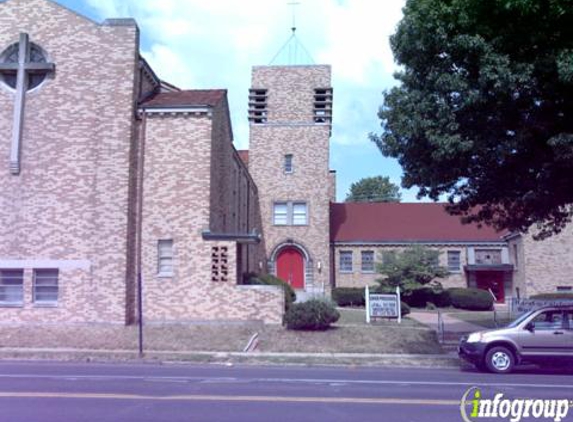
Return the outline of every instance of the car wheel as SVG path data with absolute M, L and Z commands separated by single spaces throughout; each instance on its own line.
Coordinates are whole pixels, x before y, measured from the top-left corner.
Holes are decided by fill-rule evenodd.
M 490 372 L 497 373 L 509 373 L 513 370 L 515 363 L 515 358 L 512 352 L 508 348 L 501 346 L 491 348 L 487 353 L 485 360 L 485 365 Z

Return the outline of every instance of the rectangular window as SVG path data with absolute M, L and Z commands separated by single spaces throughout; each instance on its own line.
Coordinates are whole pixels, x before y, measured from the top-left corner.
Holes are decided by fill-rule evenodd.
M 340 272 L 352 272 L 353 268 L 352 261 L 352 251 L 340 251 L 339 258 L 339 268 Z
M 501 254 L 501 250 L 497 249 L 481 249 L 475 251 L 475 263 L 479 265 L 498 265 L 502 264 Z
M 58 277 L 59 273 L 57 269 L 35 269 L 34 274 L 33 302 L 39 305 L 56 305 L 58 301 Z
M 557 286 L 556 289 L 559 292 L 572 292 L 573 294 L 573 286 Z
M 284 203 L 280 202 L 282 203 L 276 203 L 274 204 L 273 215 L 273 224 L 276 225 L 287 225 L 288 223 L 288 203 Z
M 18 306 L 23 304 L 23 269 L 2 269 L 0 272 L 0 305 Z
M 447 251 L 447 263 L 448 271 L 453 273 L 460 272 L 461 268 L 461 255 L 460 251 Z
M 163 240 L 158 240 L 158 275 L 165 275 L 169 276 L 173 275 L 173 239 L 167 239 Z
M 291 154 L 286 154 L 284 157 L 284 172 L 288 174 L 293 173 L 293 155 Z
M 307 225 L 307 204 L 302 202 L 300 203 L 292 203 L 292 225 Z
M 361 254 L 361 268 L 362 272 L 368 272 L 366 273 L 374 272 L 374 251 L 362 251 Z
M 273 225 L 308 225 L 308 211 L 306 202 L 277 202 L 273 204 Z

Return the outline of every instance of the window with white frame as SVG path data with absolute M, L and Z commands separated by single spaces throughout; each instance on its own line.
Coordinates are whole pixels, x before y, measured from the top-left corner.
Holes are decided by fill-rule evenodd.
M 461 270 L 461 255 L 460 251 L 447 251 L 447 263 L 448 271 L 451 272 L 460 272 Z
M 24 273 L 23 269 L 0 269 L 0 305 L 11 306 L 18 306 L 23 304 L 23 277 Z
M 306 225 L 308 221 L 307 220 L 307 204 L 303 202 L 297 202 L 292 204 L 292 225 Z
M 288 225 L 288 203 L 284 202 L 278 202 L 274 203 L 273 212 L 273 225 Z
M 38 305 L 56 305 L 58 302 L 59 287 L 58 289 L 58 279 L 59 273 L 58 269 L 35 269 L 34 272 L 33 299 L 34 303 Z
M 339 256 L 339 268 L 340 272 L 352 272 L 353 268 L 352 261 L 353 252 L 351 251 L 340 251 Z
M 284 172 L 288 174 L 293 173 L 293 155 L 291 154 L 286 154 L 284 157 Z
M 308 208 L 306 202 L 275 202 L 273 205 L 273 225 L 308 225 Z
M 364 250 L 366 251 L 361 251 L 361 271 L 367 273 L 375 272 L 374 271 L 374 251 L 370 250 Z
M 173 275 L 173 239 L 164 239 L 158 241 L 158 275 L 171 276 Z

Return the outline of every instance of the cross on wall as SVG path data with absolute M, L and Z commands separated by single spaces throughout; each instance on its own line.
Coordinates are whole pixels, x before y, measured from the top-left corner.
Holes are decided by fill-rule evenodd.
M 16 75 L 15 97 L 13 117 L 13 127 L 10 157 L 10 172 L 15 175 L 19 175 L 21 166 L 20 157 L 23 128 L 26 93 L 29 88 L 29 75 L 35 74 L 46 75 L 55 70 L 55 64 L 51 63 L 34 61 L 31 60 L 31 46 L 28 34 L 22 32 L 19 37 L 18 52 L 18 58 L 17 62 L 8 62 L 0 63 L 0 74 L 4 76 L 7 75 Z

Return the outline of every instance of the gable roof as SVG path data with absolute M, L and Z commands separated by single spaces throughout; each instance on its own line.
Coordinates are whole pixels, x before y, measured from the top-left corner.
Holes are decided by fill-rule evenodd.
M 459 216 L 452 216 L 446 212 L 444 203 L 333 203 L 330 208 L 331 240 L 335 242 L 409 243 L 450 242 L 503 242 L 502 236 L 506 234 L 498 232 L 491 227 L 485 225 L 480 228 L 477 224 L 462 224 Z
M 214 89 L 210 90 L 185 90 L 170 92 L 159 92 L 141 104 L 143 108 L 172 108 L 183 107 L 215 107 L 226 95 L 228 90 L 222 89 Z

